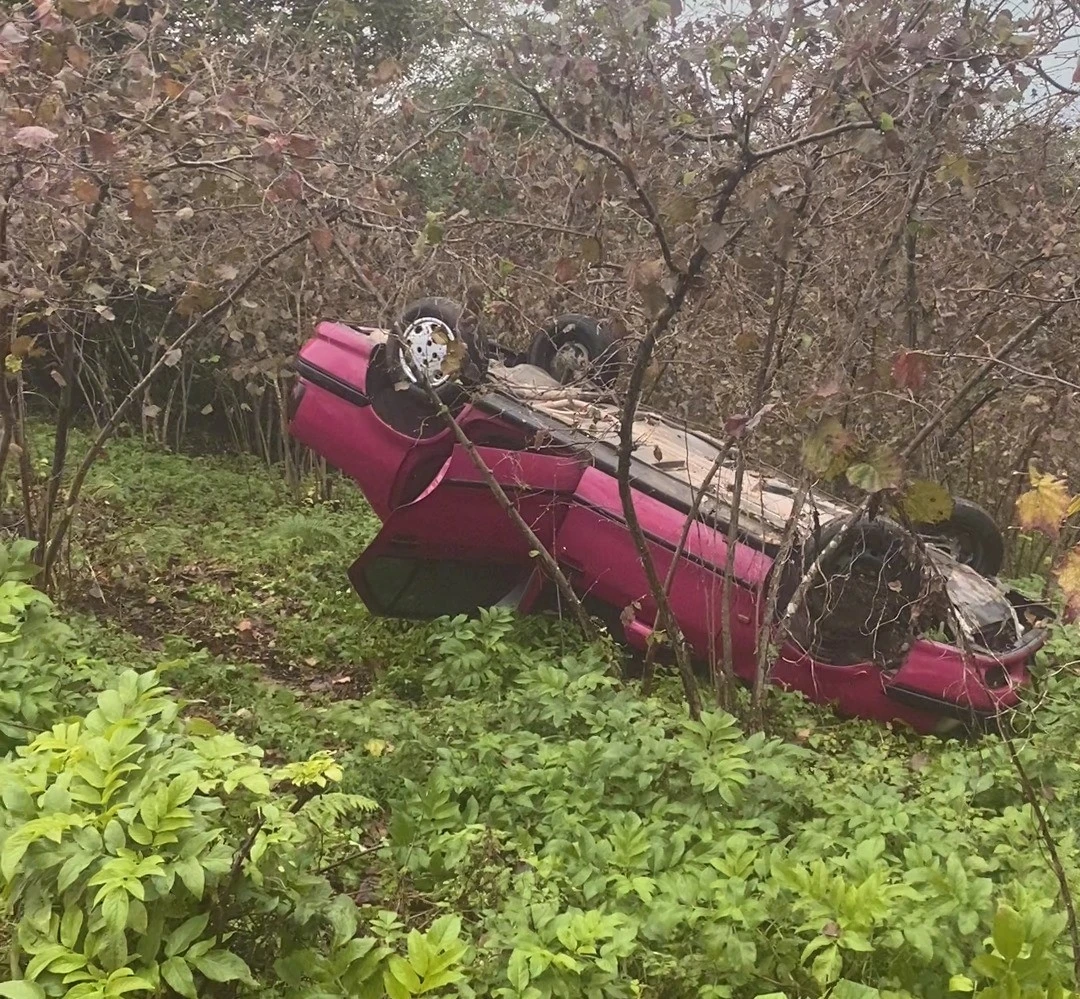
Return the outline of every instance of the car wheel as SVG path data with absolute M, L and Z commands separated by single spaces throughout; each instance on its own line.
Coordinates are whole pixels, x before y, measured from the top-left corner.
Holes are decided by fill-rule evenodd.
M 592 317 L 575 314 L 559 316 L 550 326 L 536 334 L 527 352 L 528 363 L 543 369 L 563 384 L 570 384 L 587 378 L 608 389 L 615 383 L 624 359 L 622 345 Z
M 942 544 L 955 559 L 987 577 L 996 576 L 1004 563 L 1005 545 L 1002 533 L 989 513 L 976 503 L 964 499 L 956 498 L 951 516 L 943 523 L 915 525 L 915 530 L 928 542 Z
M 443 403 L 455 403 L 460 399 L 463 389 L 481 383 L 486 367 L 481 339 L 470 323 L 463 321 L 464 311 L 461 305 L 447 298 L 425 298 L 410 304 L 401 315 L 387 342 L 386 363 L 392 377 L 420 391 L 424 391 L 425 381 Z
M 804 624 L 806 648 L 835 665 L 872 660 L 898 664 L 914 633 L 915 616 L 929 592 L 910 536 L 897 525 L 881 520 L 859 522 L 851 527 L 821 562 L 821 573 L 812 580 L 800 611 Z M 841 529 L 842 519 L 826 524 L 817 538 L 807 539 L 796 563 L 800 571 L 789 575 L 795 584 Z

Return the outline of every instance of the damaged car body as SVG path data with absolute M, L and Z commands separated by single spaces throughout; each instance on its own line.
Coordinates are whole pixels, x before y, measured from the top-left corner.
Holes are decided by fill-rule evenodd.
M 611 342 L 592 319 L 568 316 L 539 333 L 525 356 L 484 344 L 470 334 L 455 306 L 438 299 L 417 303 L 394 330 L 322 321 L 299 353 L 289 411 L 290 433 L 356 482 L 383 526 L 348 571 L 353 586 L 372 614 L 421 620 L 501 604 L 529 614 L 558 608 L 558 592 L 542 572 L 527 540 L 502 509 L 469 454 L 430 401 L 435 391 L 507 496 L 591 610 L 630 648 L 644 652 L 656 638 L 657 612 L 625 518 L 616 478 L 619 410 L 609 400 Z M 826 547 L 853 508 L 814 489 L 794 516 L 798 485 L 777 472 L 744 470 L 730 579 L 728 537 L 735 472 L 734 452 L 724 456 L 706 492 L 700 489 L 723 447 L 722 441 L 655 413 L 640 411 L 633 429 L 634 449 L 630 478 L 637 517 L 661 579 L 677 556 L 669 602 L 695 658 L 706 665 L 728 657 L 737 676 L 751 683 L 762 643 L 804 572 L 826 552 L 782 638 L 768 680 L 852 716 L 940 733 L 993 722 L 1019 702 L 1052 613 L 995 582 L 1002 555 L 1000 533 L 974 505 L 957 501 L 958 547 L 938 530 L 914 535 L 881 518 L 858 521 L 830 551 Z M 790 558 L 780 559 L 788 521 L 793 519 L 797 540 Z M 773 622 L 767 619 L 770 581 L 781 575 Z M 698 510 L 681 545 L 686 519 L 696 506 Z M 580 376 L 592 364 L 595 384 Z

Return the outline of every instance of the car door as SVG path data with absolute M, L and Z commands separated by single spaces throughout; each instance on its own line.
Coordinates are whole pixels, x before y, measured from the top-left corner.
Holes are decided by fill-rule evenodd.
M 378 535 L 349 569 L 349 579 L 371 613 L 383 616 L 420 619 L 475 611 L 504 601 L 516 604 L 535 574 L 536 560 L 531 544 L 502 507 L 465 447 L 456 444 L 443 466 L 420 496 L 390 513 Z M 533 452 L 477 447 L 476 451 L 520 515 L 548 550 L 554 549 L 555 540 L 585 466 L 580 459 Z

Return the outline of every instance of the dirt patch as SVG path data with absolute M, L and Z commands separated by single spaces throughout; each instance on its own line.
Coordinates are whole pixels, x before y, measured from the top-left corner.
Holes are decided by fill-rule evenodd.
M 193 584 L 216 583 L 228 591 L 235 573 L 232 569 L 209 567 L 197 570 L 181 566 L 154 580 L 155 587 L 170 592 L 170 597 L 151 593 L 137 578 L 133 581 L 98 579 L 87 592 L 67 595 L 67 605 L 96 617 L 111 619 L 136 637 L 150 650 L 161 651 L 163 636 L 180 636 L 219 659 L 258 666 L 264 679 L 302 693 L 317 693 L 338 700 L 359 698 L 371 688 L 370 671 L 364 666 L 318 666 L 294 659 L 278 647 L 274 625 L 258 616 L 244 617 L 231 626 L 222 623 L 209 604 L 186 596 Z

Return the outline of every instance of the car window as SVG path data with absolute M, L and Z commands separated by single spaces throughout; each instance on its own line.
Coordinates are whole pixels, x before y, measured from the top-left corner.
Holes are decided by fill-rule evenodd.
M 518 565 L 502 565 L 461 561 L 379 556 L 367 563 L 362 569 L 366 601 L 376 613 L 399 617 L 422 618 L 468 613 L 496 604 L 519 584 L 528 569 Z

